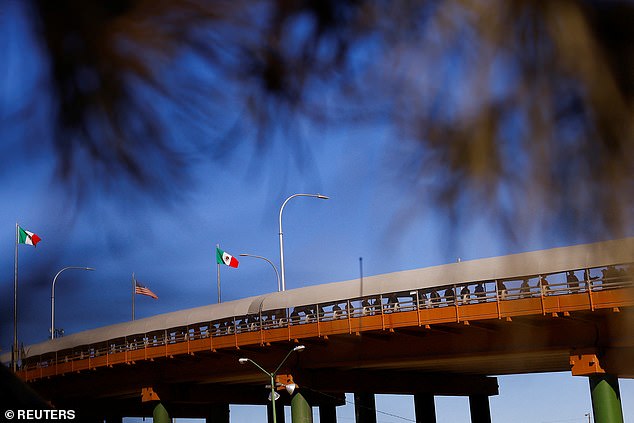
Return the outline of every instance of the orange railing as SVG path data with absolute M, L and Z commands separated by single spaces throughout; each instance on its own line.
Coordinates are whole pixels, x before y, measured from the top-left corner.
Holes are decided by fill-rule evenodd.
M 517 316 L 625 307 L 634 305 L 634 285 L 632 281 L 631 264 L 589 269 L 577 269 L 575 273 L 583 272 L 581 280 L 567 279 L 566 272 L 544 275 L 530 275 L 509 280 L 481 281 L 347 299 L 323 304 L 300 305 L 289 309 L 271 310 L 248 316 L 236 316 L 219 321 L 201 322 L 196 324 L 118 338 L 26 358 L 22 363 L 20 374 L 29 380 L 100 367 L 170 356 L 250 345 L 265 345 L 272 342 L 374 330 L 389 330 L 400 327 L 419 326 L 475 320 L 511 318 Z M 539 282 L 542 276 L 548 281 L 548 285 Z M 521 283 L 527 279 L 528 285 Z

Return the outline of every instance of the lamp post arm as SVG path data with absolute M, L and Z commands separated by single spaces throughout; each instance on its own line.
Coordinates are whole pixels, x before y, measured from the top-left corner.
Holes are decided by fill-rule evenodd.
M 280 208 L 278 221 L 279 225 L 279 236 L 280 258 L 281 285 L 281 291 L 286 291 L 285 280 L 284 254 L 283 241 L 282 218 L 284 208 L 287 203 L 293 198 L 301 196 L 306 197 L 312 197 L 322 199 L 329 199 L 329 197 L 324 195 L 318 194 L 297 193 L 288 197 L 282 204 Z
M 55 318 L 55 286 L 57 279 L 61 273 L 67 270 L 71 269 L 88 270 L 93 271 L 96 269 L 89 267 L 71 266 L 67 266 L 58 271 L 54 278 L 52 282 L 51 295 L 51 340 L 55 339 L 55 326 L 54 322 Z
M 257 368 L 268 376 L 270 380 L 271 388 L 271 402 L 273 419 L 273 423 L 276 423 L 277 419 L 276 420 L 275 399 L 275 373 L 271 373 L 266 370 L 257 363 L 251 359 L 247 358 L 245 359 L 252 364 Z
M 294 348 L 293 350 L 289 351 L 285 357 L 280 363 L 273 373 L 275 376 L 280 369 L 288 359 L 293 352 L 295 352 Z
M 280 279 L 280 275 L 277 268 L 273 262 L 265 257 L 257 255 L 242 253 L 241 252 L 240 256 L 247 257 L 251 257 L 260 259 L 264 260 L 270 264 L 274 270 L 276 275 L 277 282 L 278 292 L 281 291 Z
M 292 195 L 285 199 L 285 200 L 280 208 L 279 215 L 279 223 L 280 235 L 282 232 L 282 216 L 284 208 L 289 201 L 293 198 L 300 196 L 310 196 L 317 197 L 317 195 L 311 194 L 297 193 Z
M 273 375 L 274 377 L 274 373 L 271 373 L 266 370 L 257 363 L 251 359 L 247 358 L 247 361 L 254 365 L 257 368 L 268 376 L 270 377 Z

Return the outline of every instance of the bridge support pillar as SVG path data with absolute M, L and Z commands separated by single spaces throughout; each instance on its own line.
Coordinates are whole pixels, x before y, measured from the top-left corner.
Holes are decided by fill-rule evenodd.
M 436 423 L 436 419 L 435 404 L 434 395 L 425 393 L 414 394 L 415 417 L 417 423 Z
M 617 377 L 613 375 L 602 373 L 589 376 L 589 381 L 591 393 L 594 421 L 596 423 L 623 423 L 623 415 L 620 396 L 620 391 Z
M 171 423 L 171 419 L 166 409 L 161 402 L 158 402 L 154 408 L 153 413 L 153 422 L 156 423 Z
M 276 423 L 285 423 L 284 405 L 281 400 L 275 401 Z M 267 405 L 267 418 L 268 423 L 273 423 L 273 411 L 272 404 L 270 401 Z
M 230 423 L 230 413 L 229 404 L 221 404 L 215 405 L 210 407 L 208 414 L 206 418 L 206 423 Z
M 312 408 L 304 397 L 300 392 L 296 392 L 293 396 L 291 400 L 291 411 L 292 423 L 313 423 L 312 412 Z
M 489 403 L 489 399 L 487 395 L 483 394 L 476 395 L 469 395 L 469 403 L 472 423 L 491 423 L 490 407 Z
M 354 393 L 355 411 L 355 421 L 358 423 L 377 423 L 376 414 L 375 396 L 371 393 Z
M 323 404 L 319 406 L 319 419 L 320 423 L 337 423 L 336 416 L 336 406 L 333 404 Z

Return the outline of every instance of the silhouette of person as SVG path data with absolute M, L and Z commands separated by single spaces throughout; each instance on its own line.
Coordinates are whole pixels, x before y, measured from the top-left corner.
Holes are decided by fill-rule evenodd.
M 464 304 L 468 304 L 469 303 L 470 295 L 470 291 L 467 285 L 464 285 L 460 292 L 461 299 Z
M 370 314 L 372 313 L 372 305 L 370 299 L 366 298 L 365 297 L 362 301 L 362 311 L 363 315 Z
M 419 289 L 418 294 L 419 307 L 424 307 L 429 306 L 428 297 L 427 299 L 427 294 L 421 290 L 420 291 Z
M 577 276 L 575 275 L 574 271 L 571 270 L 567 272 L 567 276 L 566 276 L 568 288 L 569 288 L 571 293 L 572 292 L 577 291 L 579 288 L 579 280 Z
M 522 298 L 529 297 L 530 295 L 530 287 L 528 278 L 524 278 L 520 286 L 520 295 Z
M 485 294 L 485 290 L 483 284 L 484 283 L 479 282 L 476 286 L 474 291 L 477 298 L 478 298 L 478 302 L 484 301 Z
M 455 299 L 455 293 L 453 289 L 454 288 L 449 287 L 451 288 L 447 288 L 444 293 L 445 300 L 447 304 L 453 304 Z
M 340 308 L 339 304 L 335 304 L 333 307 L 332 312 L 333 310 L 333 318 L 336 319 L 342 315 L 341 306 Z
M 551 289 L 547 280 L 545 276 L 540 276 L 538 284 L 540 288 L 541 292 L 544 296 L 548 295 L 551 290 Z
M 440 303 L 441 299 L 439 294 L 436 289 L 433 289 L 430 293 L 430 302 L 432 307 L 434 307 Z
M 299 311 L 297 307 L 296 306 L 290 316 L 290 319 L 293 324 L 298 323 L 299 323 L 300 319 Z
M 392 311 L 396 311 L 399 307 L 399 303 L 397 295 L 393 293 L 388 296 L 387 303 L 387 309 Z
M 497 284 L 497 288 L 499 296 L 501 300 L 505 300 L 508 294 L 508 291 L 506 286 L 503 281 L 499 280 L 498 280 L 496 286 Z

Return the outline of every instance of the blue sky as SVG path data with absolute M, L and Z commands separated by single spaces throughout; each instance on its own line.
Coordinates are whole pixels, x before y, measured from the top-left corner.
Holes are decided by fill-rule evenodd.
M 67 271 L 58 279 L 56 291 L 56 326 L 71 333 L 131 319 L 131 273 L 160 297 L 155 301 L 147 297 L 136 297 L 136 316 L 142 317 L 216 302 L 215 244 L 237 257 L 240 253 L 262 255 L 279 264 L 277 212 L 284 199 L 295 192 L 321 193 L 331 197 L 326 201 L 307 198 L 294 198 L 284 209 L 286 289 L 356 278 L 359 274 L 359 260 L 362 256 L 365 276 L 465 260 L 566 245 L 573 241 L 557 234 L 528 230 L 518 243 L 510 243 L 497 225 L 478 214 L 470 215 L 460 233 L 452 232 L 451 223 L 439 211 L 429 208 L 408 182 L 410 176 L 402 165 L 412 152 L 381 123 L 324 127 L 298 123 L 307 152 L 299 162 L 286 143 L 274 143 L 263 152 L 242 139 L 228 140 L 236 145 L 232 153 L 215 161 L 193 156 L 190 168 L 191 183 L 169 202 L 154 201 L 128 188 L 114 185 L 109 191 L 96 188 L 81 204 L 56 177 L 55 157 L 43 127 L 26 128 L 6 114 L 0 115 L 0 197 L 4 199 L 0 211 L 0 349 L 9 351 L 12 338 L 12 313 L 15 222 L 43 238 L 37 248 L 19 246 L 19 338 L 27 344 L 45 340 L 50 326 L 50 289 L 53 275 L 64 266 L 92 266 L 96 272 Z M 586 422 L 584 415 L 591 410 L 587 380 L 564 374 L 501 376 L 500 395 L 491 399 L 493 422 Z M 1 111 L 33 91 L 34 65 L 38 65 L 36 53 L 21 49 L 29 40 L 16 41 L 5 33 L 0 39 L 12 66 L 5 68 Z M 224 302 L 276 290 L 275 274 L 265 261 L 241 257 L 239 269 L 222 268 L 222 294 Z M 379 422 L 399 422 L 413 419 L 412 397 L 378 396 Z M 460 398 L 437 398 L 438 421 L 469 422 L 468 402 Z M 625 420 L 634 420 L 634 382 L 622 379 L 621 388 Z M 247 422 L 265 414 L 263 407 L 232 407 L 232 422 Z M 353 421 L 354 411 L 351 405 L 339 409 L 339 421 Z
M 43 238 L 37 248 L 19 246 L 20 302 L 20 338 L 27 343 L 45 340 L 50 324 L 50 284 L 56 271 L 70 265 L 96 267 L 96 272 L 68 270 L 56 282 L 56 326 L 70 333 L 131 319 L 131 272 L 159 296 L 158 300 L 137 296 L 136 315 L 140 317 L 216 302 L 215 243 L 236 256 L 241 252 L 266 256 L 279 266 L 277 217 L 282 200 L 294 192 L 322 192 L 332 199 L 294 198 L 283 211 L 287 289 L 354 278 L 359 276 L 359 257 L 363 257 L 364 275 L 377 274 L 463 260 L 562 245 L 565 241 L 535 235 L 525 244 L 509 244 L 475 215 L 470 228 L 459 238 L 447 243 L 443 224 L 431 212 L 409 218 L 405 223 L 397 221 L 410 195 L 390 157 L 390 143 L 380 136 L 370 141 L 367 132 L 333 134 L 313 152 L 314 174 L 299 174 L 284 152 L 272 152 L 255 171 L 248 170 L 254 157 L 248 146 L 226 162 L 199 167 L 197 184 L 174 206 L 160 206 L 142 199 L 122 202 L 104 195 L 93 202 L 73 209 L 62 187 L 53 181 L 51 160 L 45 158 L 15 166 L 10 178 L 5 178 L 0 193 L 9 200 L 1 209 L 0 224 L 4 229 L 0 238 L 2 310 L 1 342 L 3 351 L 9 351 L 12 334 L 11 304 L 13 273 L 14 230 L 16 220 Z M 582 422 L 590 407 L 588 380 L 567 374 L 500 376 L 500 395 L 490 400 L 494 421 Z M 275 274 L 267 263 L 253 258 L 240 258 L 239 269 L 221 268 L 223 300 L 227 301 L 276 290 Z M 412 397 L 381 396 L 376 400 L 382 422 L 398 422 L 413 418 Z M 438 421 L 469 422 L 468 401 L 463 398 L 437 398 Z M 630 379 L 620 381 L 626 419 L 634 417 L 634 385 Z M 262 407 L 232 407 L 232 422 L 252 421 L 265 413 Z M 350 405 L 338 409 L 340 421 L 352 421 L 355 409 Z

